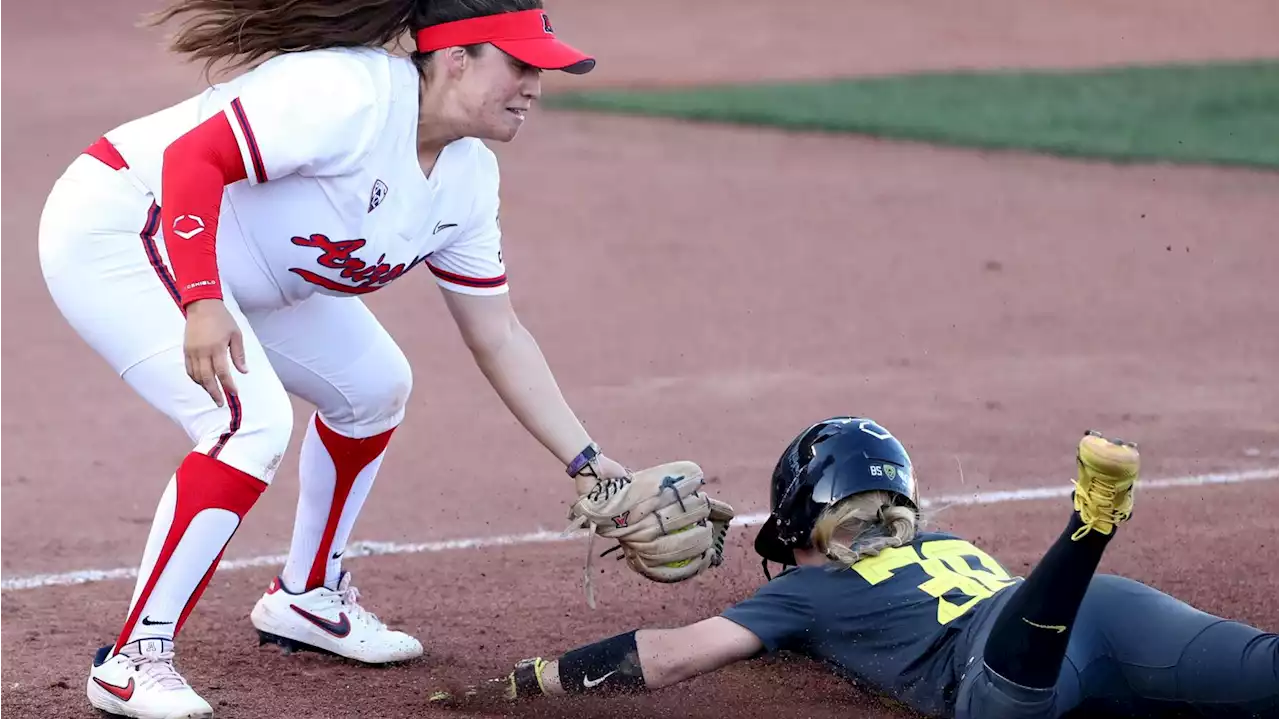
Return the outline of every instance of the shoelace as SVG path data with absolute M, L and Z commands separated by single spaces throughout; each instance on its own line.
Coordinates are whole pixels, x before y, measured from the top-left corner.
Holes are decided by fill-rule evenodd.
M 1114 486 L 1098 481 L 1092 481 L 1086 494 L 1089 501 L 1081 503 L 1080 514 L 1083 526 L 1072 534 L 1072 538 L 1077 541 L 1091 531 L 1097 531 L 1096 525 L 1099 521 L 1117 524 L 1121 518 L 1121 514 L 1118 510 L 1115 502 L 1118 492 Z M 1094 512 L 1098 505 L 1102 506 L 1102 511 Z M 1079 491 L 1079 486 L 1077 482 L 1075 491 Z
M 1117 514 L 1115 504 L 1117 493 L 1116 489 L 1112 486 L 1104 483 L 1095 481 L 1091 483 L 1088 493 L 1089 499 L 1098 504 L 1104 505 L 1107 510 L 1107 518 L 1111 518 Z
M 376 615 L 359 604 L 360 593 L 358 589 L 352 585 L 348 585 L 346 589 L 340 593 L 340 600 L 344 606 L 350 610 L 352 614 L 360 618 L 378 628 L 385 628 L 385 625 Z
M 185 679 L 179 674 L 173 665 L 174 651 L 151 654 L 141 654 L 134 656 L 126 656 L 136 670 L 164 689 L 181 689 L 189 686 Z

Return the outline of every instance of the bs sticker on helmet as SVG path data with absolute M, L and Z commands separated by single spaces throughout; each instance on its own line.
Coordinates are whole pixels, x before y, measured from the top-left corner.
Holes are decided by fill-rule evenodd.
M 878 465 L 880 464 L 873 464 L 868 467 L 870 476 L 883 476 L 893 480 L 899 471 L 894 465 L 888 464 Z

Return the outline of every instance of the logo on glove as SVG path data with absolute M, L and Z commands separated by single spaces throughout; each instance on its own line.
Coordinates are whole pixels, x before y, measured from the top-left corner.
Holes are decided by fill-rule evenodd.
M 630 510 L 611 518 L 614 523 L 616 528 L 623 528 L 628 526 L 630 511 Z

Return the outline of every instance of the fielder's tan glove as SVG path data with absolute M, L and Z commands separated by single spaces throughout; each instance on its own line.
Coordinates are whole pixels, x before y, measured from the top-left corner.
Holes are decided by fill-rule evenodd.
M 586 474 L 575 477 L 579 498 L 570 509 L 571 529 L 586 526 L 596 535 L 617 541 L 629 567 L 653 581 L 668 583 L 683 581 L 722 561 L 725 536 L 735 511 L 728 504 L 712 499 L 702 490 L 704 479 L 702 469 L 694 462 L 680 461 L 641 470 L 620 478 L 601 478 Z M 588 600 L 593 602 L 588 584 Z

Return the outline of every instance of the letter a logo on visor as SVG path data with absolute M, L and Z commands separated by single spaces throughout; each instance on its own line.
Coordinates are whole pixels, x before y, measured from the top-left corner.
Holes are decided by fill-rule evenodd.
M 560 70 L 574 74 L 586 74 L 596 65 L 593 58 L 557 39 L 545 11 L 536 9 L 496 14 L 441 24 L 422 29 L 417 33 L 416 41 L 418 52 L 432 52 L 443 48 L 489 43 L 526 64 L 545 70 Z

